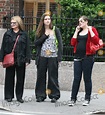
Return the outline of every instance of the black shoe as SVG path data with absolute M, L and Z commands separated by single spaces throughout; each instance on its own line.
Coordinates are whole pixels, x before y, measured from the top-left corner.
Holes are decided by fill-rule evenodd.
M 8 102 L 12 102 L 12 99 L 10 97 L 9 99 L 4 99 Z
M 45 99 L 41 97 L 40 97 L 36 99 L 36 102 L 43 102 Z
M 56 103 L 57 99 L 53 98 L 52 100 L 51 98 L 51 103 Z
M 17 99 L 18 102 L 23 103 L 24 103 L 24 100 L 22 99 Z

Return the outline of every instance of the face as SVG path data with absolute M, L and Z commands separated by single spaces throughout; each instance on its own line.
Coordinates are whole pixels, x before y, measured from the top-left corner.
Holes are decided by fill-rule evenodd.
M 79 21 L 79 25 L 82 29 L 83 28 L 86 26 L 87 26 L 88 21 L 86 21 L 82 18 L 80 18 Z
M 15 20 L 11 20 L 11 28 L 14 28 L 12 29 L 17 28 L 18 28 L 18 24 Z
M 50 16 L 45 16 L 44 19 L 44 24 L 46 25 L 50 25 L 51 21 L 51 20 Z

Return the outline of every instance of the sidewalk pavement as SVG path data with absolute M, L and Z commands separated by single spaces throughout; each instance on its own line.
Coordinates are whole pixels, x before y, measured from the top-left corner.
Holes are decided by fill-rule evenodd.
M 3 85 L 0 85 L 0 115 L 91 115 L 89 114 L 95 115 L 95 112 L 101 111 L 99 112 L 101 113 L 97 115 L 105 115 L 105 93 L 101 94 L 95 93 L 92 94 L 91 101 L 90 105 L 86 106 L 82 106 L 82 105 L 84 98 L 84 92 L 80 92 L 78 93 L 78 97 L 76 105 L 72 107 L 68 106 L 68 104 L 70 100 L 70 93 L 72 92 L 66 91 L 61 91 L 61 98 L 56 103 L 52 103 L 49 101 L 52 101 L 48 98 L 43 102 L 40 103 L 36 102 L 35 96 L 34 89 L 26 89 L 24 90 L 24 94 L 23 98 L 25 102 L 23 103 L 22 104 L 16 101 L 16 97 L 13 101 L 14 102 L 6 102 L 4 99 L 3 101 L 4 87 Z

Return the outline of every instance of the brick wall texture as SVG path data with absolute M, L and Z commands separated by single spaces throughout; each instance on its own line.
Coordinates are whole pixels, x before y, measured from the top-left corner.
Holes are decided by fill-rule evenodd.
M 2 28 L 3 24 L 3 17 L 8 15 L 8 16 L 14 13 L 14 0 L 0 0 L 0 28 Z

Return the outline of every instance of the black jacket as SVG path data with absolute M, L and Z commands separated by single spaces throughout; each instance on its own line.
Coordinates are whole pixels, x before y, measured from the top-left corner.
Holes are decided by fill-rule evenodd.
M 39 55 L 40 57 L 41 49 L 42 45 L 48 37 L 48 35 L 47 37 L 44 33 L 41 37 L 37 37 L 37 35 L 35 40 L 36 54 L 36 65 L 38 65 Z M 58 43 L 58 57 L 57 58 L 59 63 L 62 59 L 63 47 L 63 46 L 61 34 L 58 28 L 56 26 L 55 28 L 55 32 Z
M 15 59 L 18 65 L 22 65 L 24 63 L 30 63 L 31 56 L 30 47 L 30 42 L 28 36 L 25 31 L 19 31 L 19 36 L 20 34 L 18 41 L 16 45 L 16 49 L 14 50 L 16 50 L 16 54 L 14 55 L 16 55 L 16 59 Z M 3 62 L 4 56 L 7 54 L 11 53 L 12 50 L 16 39 L 16 36 L 12 36 L 15 34 L 13 34 L 13 30 L 11 28 L 10 30 L 6 30 L 8 31 L 4 33 L 6 34 L 4 34 L 1 48 L 0 53 L 0 62 Z

